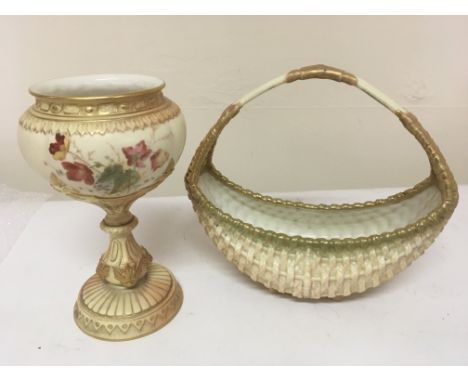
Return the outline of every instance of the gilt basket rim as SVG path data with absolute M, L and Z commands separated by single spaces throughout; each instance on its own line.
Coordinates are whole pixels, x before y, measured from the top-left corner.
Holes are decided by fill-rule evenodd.
M 314 245 L 349 246 L 353 245 L 361 246 L 365 244 L 377 243 L 382 241 L 399 239 L 423 230 L 428 226 L 437 225 L 447 217 L 453 210 L 454 206 L 449 201 L 444 200 L 429 214 L 419 219 L 415 222 L 394 230 L 372 235 L 346 238 L 316 238 L 306 237 L 299 235 L 291 235 L 262 228 L 237 218 L 217 207 L 210 201 L 206 197 L 197 185 L 191 186 L 190 198 L 197 203 L 196 211 L 205 208 L 220 218 L 234 225 L 239 226 L 258 235 L 263 235 L 272 239 L 276 239 L 297 244 Z M 250 198 L 255 199 L 262 196 L 261 201 L 274 204 L 290 205 L 291 207 L 310 208 L 320 208 L 327 209 L 333 205 L 333 209 L 348 210 L 352 208 L 367 208 L 366 203 L 374 203 L 379 201 L 379 205 L 391 204 L 411 197 L 421 192 L 435 183 L 431 175 L 413 187 L 389 196 L 389 197 L 363 203 L 343 204 L 327 204 L 317 205 L 276 198 L 257 193 L 236 184 L 213 168 L 214 171 L 208 170 L 208 173 L 214 176 L 225 185 Z
M 323 65 L 314 65 L 291 71 L 266 83 L 228 106 L 200 144 L 190 165 L 185 178 L 186 188 L 195 210 L 199 214 L 202 209 L 206 209 L 220 218 L 255 234 L 296 244 L 342 246 L 357 245 L 361 246 L 388 240 L 394 240 L 411 235 L 446 221 L 451 216 L 458 202 L 458 192 L 456 183 L 444 157 L 435 143 L 416 118 L 388 97 L 363 80 L 343 70 Z M 323 78 L 345 83 L 359 88 L 395 114 L 404 126 L 419 142 L 428 156 L 432 172 L 428 177 L 411 188 L 382 199 L 366 202 L 347 204 L 321 204 L 317 205 L 271 197 L 247 189 L 231 181 L 215 168 L 212 161 L 213 151 L 219 136 L 225 127 L 239 112 L 244 105 L 269 90 L 282 84 L 311 78 Z M 225 212 L 208 200 L 198 185 L 199 177 L 206 172 L 236 192 L 255 200 L 279 205 L 311 209 L 322 209 L 347 210 L 371 207 L 395 203 L 410 198 L 435 184 L 442 198 L 437 206 L 414 222 L 392 230 L 367 236 L 336 238 L 323 238 L 307 237 L 277 232 L 248 223 Z

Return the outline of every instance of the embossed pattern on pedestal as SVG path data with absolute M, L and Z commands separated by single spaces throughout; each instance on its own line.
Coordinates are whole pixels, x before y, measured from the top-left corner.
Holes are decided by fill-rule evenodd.
M 101 258 L 94 275 L 82 287 L 74 311 L 75 321 L 83 332 L 100 339 L 115 341 L 136 338 L 152 333 L 163 326 L 175 316 L 182 302 L 182 290 L 173 275 L 161 265 L 151 264 L 152 257 L 131 233 L 139 220 L 128 210 L 137 199 L 155 188 L 171 173 L 183 150 L 186 134 L 185 120 L 178 105 L 163 95 L 164 81 L 154 77 L 135 74 L 97 74 L 53 79 L 33 85 L 30 90 L 36 102 L 21 117 L 18 132 L 18 140 L 21 151 L 27 162 L 45 178 L 49 179 L 53 188 L 75 199 L 95 204 L 104 209 L 106 214 L 100 226 L 110 237 L 110 243 Z
M 137 338 L 153 332 L 159 329 L 171 320 L 176 314 L 180 308 L 183 298 L 182 290 L 172 274 L 164 267 L 158 264 L 152 264 L 145 279 L 138 285 L 131 289 L 115 286 L 104 281 L 97 275 L 92 276 L 81 289 L 74 311 L 75 322 L 87 334 L 97 338 L 108 340 L 127 340 Z

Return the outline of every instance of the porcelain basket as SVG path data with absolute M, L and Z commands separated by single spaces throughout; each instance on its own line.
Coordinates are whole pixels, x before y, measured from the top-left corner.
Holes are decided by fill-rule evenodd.
M 314 65 L 291 71 L 261 86 L 227 107 L 201 143 L 189 167 L 185 180 L 190 199 L 203 227 L 218 249 L 242 272 L 268 288 L 300 298 L 334 298 L 364 291 L 394 277 L 427 249 L 442 230 L 456 207 L 458 200 L 457 184 L 440 150 L 415 117 L 362 79 L 342 70 L 322 65 Z M 222 130 L 239 112 L 244 105 L 269 90 L 283 84 L 312 78 L 329 79 L 357 87 L 369 95 L 396 115 L 407 130 L 416 138 L 428 156 L 431 172 L 427 178 L 412 188 L 384 199 L 354 204 L 315 205 L 273 198 L 246 189 L 232 182 L 217 171 L 212 162 L 213 149 Z

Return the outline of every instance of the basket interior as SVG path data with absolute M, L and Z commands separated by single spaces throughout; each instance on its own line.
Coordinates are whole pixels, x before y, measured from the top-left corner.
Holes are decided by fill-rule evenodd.
M 416 192 L 412 192 L 409 197 L 405 197 L 398 200 L 387 198 L 384 202 L 374 206 L 347 208 L 346 207 L 329 209 L 318 206 L 314 208 L 279 204 L 253 197 L 223 182 L 222 178 L 211 172 L 205 172 L 200 176 L 198 186 L 209 202 L 219 209 L 235 218 L 260 228 L 292 236 L 298 235 L 303 237 L 328 239 L 335 238 L 353 238 L 381 234 L 385 232 L 390 232 L 414 223 L 425 216 L 440 205 L 442 201 L 441 193 L 437 186 L 430 182 Z

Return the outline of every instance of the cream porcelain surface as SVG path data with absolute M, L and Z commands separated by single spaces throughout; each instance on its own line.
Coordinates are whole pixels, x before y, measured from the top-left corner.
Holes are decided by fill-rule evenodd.
M 142 91 L 164 86 L 164 82 L 158 78 L 149 76 L 134 74 L 98 74 L 94 75 L 87 75 L 52 79 L 38 83 L 30 87 L 30 93 L 53 97 L 91 97 L 119 95 Z
M 416 222 L 441 204 L 441 195 L 439 189 L 435 186 L 431 186 L 410 198 L 394 203 L 371 207 L 341 210 L 306 208 L 273 204 L 266 201 L 254 199 L 246 195 L 237 192 L 220 181 L 210 173 L 206 172 L 199 177 L 199 185 L 200 189 L 211 203 L 219 209 L 237 219 L 263 229 L 285 234 L 291 236 L 300 236 L 309 238 L 340 239 L 374 235 L 395 230 Z
M 107 248 L 100 258 L 94 275 L 88 279 L 80 290 L 73 312 L 75 323 L 85 333 L 101 340 L 120 341 L 142 337 L 162 328 L 178 313 L 183 300 L 183 292 L 173 274 L 161 264 L 153 263 L 153 258 L 146 248 L 138 243 L 132 232 L 139 220 L 130 211 L 132 204 L 139 198 L 159 185 L 173 171 L 185 144 L 186 130 L 184 118 L 178 105 L 163 95 L 164 82 L 156 78 L 140 75 L 110 74 L 54 79 L 32 86 L 30 92 L 35 98 L 35 103 L 24 112 L 19 121 L 18 138 L 20 149 L 26 161 L 46 179 L 54 189 L 78 200 L 96 204 L 107 212 L 99 227 L 109 235 L 110 240 Z M 59 251 L 64 252 L 67 246 L 63 244 Z
M 135 192 L 142 187 L 147 186 L 156 181 L 164 172 L 172 159 L 176 163 L 181 155 L 186 139 L 185 123 L 183 115 L 179 114 L 178 116 L 164 123 L 134 131 L 107 133 L 103 135 L 73 135 L 69 137 L 70 145 L 67 155 L 67 160 L 73 163 L 78 156 L 81 162 L 90 163 L 89 168 L 93 168 L 95 181 L 98 175 L 107 164 L 119 164 L 126 168 L 127 159 L 123 151 L 125 148 L 134 147 L 143 141 L 151 152 L 147 160 L 142 161 L 142 167 L 133 167 L 139 177 L 139 181 L 132 185 L 130 190 L 122 189 L 122 191 L 110 194 L 104 189 L 96 189 L 96 183 L 89 185 L 83 182 L 78 182 L 68 179 L 65 170 L 62 166 L 60 161 L 55 160 L 50 154 L 48 149 L 50 144 L 54 142 L 55 138 L 54 134 L 40 134 L 24 129 L 18 129 L 18 138 L 21 151 L 28 163 L 48 181 L 51 173 L 58 174 L 59 179 L 72 189 L 81 194 L 92 194 L 96 196 L 116 197 L 128 194 L 128 191 Z M 153 171 L 150 158 L 159 150 L 164 150 L 169 156 L 164 165 Z M 102 164 L 96 169 L 95 163 Z
M 452 214 L 458 202 L 457 185 L 442 153 L 416 117 L 374 87 L 351 73 L 322 64 L 317 64 L 295 69 L 258 87 L 227 107 L 201 142 L 187 171 L 185 180 L 190 199 L 202 225 L 216 247 L 242 272 L 269 289 L 301 298 L 334 298 L 362 292 L 392 278 L 410 264 L 428 248 L 439 234 Z M 243 106 L 267 91 L 280 85 L 308 79 L 327 79 L 359 88 L 395 114 L 403 125 L 418 141 L 426 152 L 431 168 L 430 177 L 409 190 L 379 200 L 352 204 L 309 204 L 272 198 L 241 188 L 217 171 L 212 161 L 216 144 L 224 128 L 240 113 Z
M 158 78 L 135 74 L 100 74 L 53 79 L 31 86 L 30 91 L 36 98 L 36 104 L 25 113 L 31 120 L 18 128 L 18 140 L 21 152 L 28 163 L 46 179 L 58 181 L 77 194 L 101 197 L 118 197 L 134 193 L 161 180 L 170 173 L 178 160 L 185 144 L 186 130 L 184 117 L 176 105 L 162 95 L 161 90 L 166 83 Z M 164 116 L 169 108 L 171 115 Z

